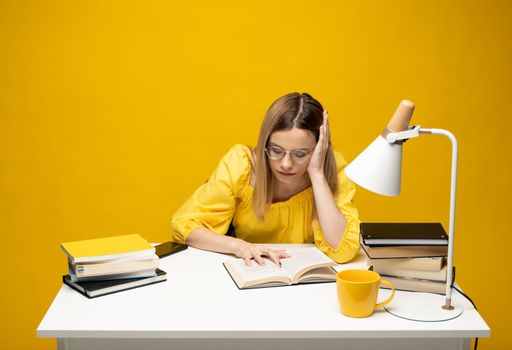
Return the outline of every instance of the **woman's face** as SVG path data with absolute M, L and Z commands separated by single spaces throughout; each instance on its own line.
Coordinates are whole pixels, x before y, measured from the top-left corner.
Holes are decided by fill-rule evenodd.
M 291 184 L 301 181 L 306 173 L 308 164 L 312 153 L 316 145 L 315 139 L 310 131 L 293 127 L 291 130 L 277 131 L 271 134 L 267 144 L 267 157 L 270 168 L 276 179 L 280 182 Z M 273 158 L 281 152 L 285 155 L 280 159 L 272 159 L 268 154 L 272 151 Z

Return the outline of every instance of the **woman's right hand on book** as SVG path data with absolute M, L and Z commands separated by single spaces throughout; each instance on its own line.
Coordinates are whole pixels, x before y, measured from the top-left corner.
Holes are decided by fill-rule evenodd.
M 197 248 L 233 254 L 244 259 L 246 265 L 249 267 L 253 259 L 260 265 L 265 265 L 262 256 L 266 256 L 278 266 L 280 263 L 280 259 L 289 257 L 285 250 L 275 250 L 247 242 L 238 238 L 229 237 L 224 235 L 220 235 L 205 228 L 199 227 L 192 231 L 187 238 L 186 244 Z
M 275 250 L 265 247 L 254 244 L 249 243 L 240 239 L 235 239 L 233 247 L 233 253 L 238 257 L 244 259 L 246 265 L 249 266 L 251 265 L 251 260 L 255 260 L 259 265 L 264 265 L 265 263 L 263 256 L 267 257 L 273 262 L 277 265 L 280 265 L 280 259 L 287 258 L 289 257 L 285 250 Z

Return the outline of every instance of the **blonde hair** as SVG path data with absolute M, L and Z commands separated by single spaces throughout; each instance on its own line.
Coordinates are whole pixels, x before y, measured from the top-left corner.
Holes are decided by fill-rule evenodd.
M 255 179 L 253 197 L 253 210 L 257 218 L 263 220 L 272 201 L 274 181 L 272 173 L 265 152 L 270 135 L 276 131 L 289 130 L 295 127 L 304 130 L 310 131 L 317 141 L 319 137 L 319 129 L 323 122 L 323 107 L 319 102 L 307 93 L 291 93 L 281 97 L 274 102 L 269 108 L 262 123 L 256 148 Z M 335 160 L 331 145 L 329 141 L 324 167 L 324 173 L 328 184 L 334 196 L 338 194 L 338 182 L 337 169 Z M 326 136 L 330 139 L 329 135 Z

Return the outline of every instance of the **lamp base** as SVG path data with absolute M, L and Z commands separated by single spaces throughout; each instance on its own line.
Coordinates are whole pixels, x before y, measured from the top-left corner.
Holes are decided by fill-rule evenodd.
M 401 318 L 414 321 L 429 322 L 436 322 L 447 321 L 458 317 L 463 313 L 463 309 L 461 305 L 456 304 L 452 304 L 450 309 L 443 308 L 446 299 L 445 295 L 419 292 L 406 292 L 402 291 L 397 293 L 391 303 L 384 307 L 387 312 Z

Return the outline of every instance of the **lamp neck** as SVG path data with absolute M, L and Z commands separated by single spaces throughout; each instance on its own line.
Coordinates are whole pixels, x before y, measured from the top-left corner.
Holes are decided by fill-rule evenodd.
M 447 272 L 446 297 L 446 307 L 449 308 L 451 304 L 451 286 L 453 278 L 453 266 L 454 244 L 455 223 L 456 205 L 457 175 L 458 151 L 458 144 L 454 135 L 449 131 L 442 129 L 426 129 L 420 128 L 420 134 L 425 134 L 442 135 L 447 137 L 450 139 L 452 146 L 451 178 L 450 205 L 449 228 L 449 238 L 448 251 Z

